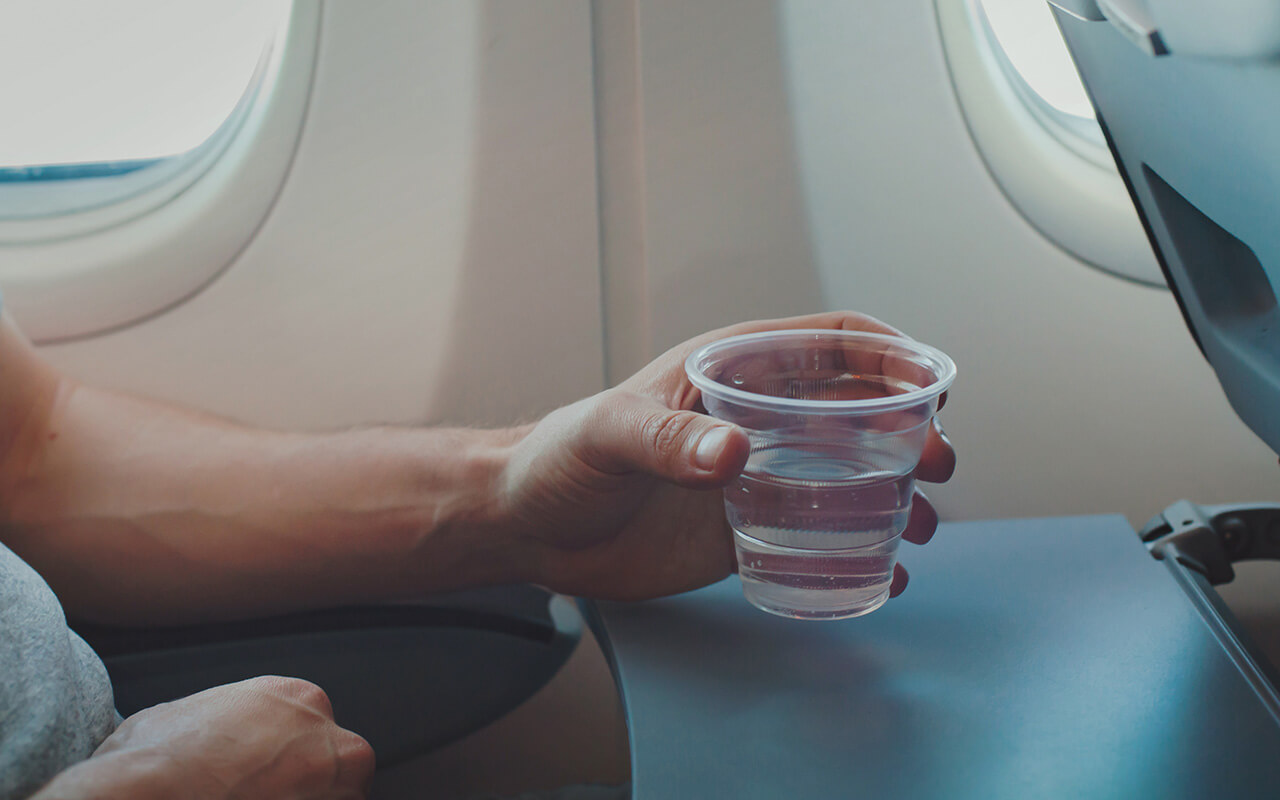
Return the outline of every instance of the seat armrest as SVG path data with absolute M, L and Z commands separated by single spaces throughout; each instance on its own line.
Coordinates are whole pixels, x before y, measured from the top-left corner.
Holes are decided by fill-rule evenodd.
M 137 629 L 72 622 L 72 627 L 103 657 L 112 681 L 117 709 L 124 715 L 214 686 L 267 674 L 302 678 L 320 685 L 330 697 L 337 723 L 366 737 L 384 767 L 446 745 L 501 717 L 541 688 L 569 657 L 581 636 L 581 618 L 571 601 L 533 586 L 513 586 L 437 596 L 412 604 L 322 610 L 244 621 L 189 626 Z

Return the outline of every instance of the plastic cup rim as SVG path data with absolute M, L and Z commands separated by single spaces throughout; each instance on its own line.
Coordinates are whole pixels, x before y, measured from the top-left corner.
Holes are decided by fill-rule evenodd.
M 956 378 L 956 367 L 953 360 L 941 350 L 908 337 L 871 332 L 836 329 L 790 329 L 734 335 L 701 346 L 685 359 L 685 372 L 691 383 L 704 394 L 708 394 L 743 405 L 768 410 L 785 410 L 811 414 L 866 414 L 900 410 L 924 403 L 946 391 Z M 773 339 L 805 338 L 810 336 L 877 341 L 896 345 L 933 360 L 942 369 L 938 379 L 927 386 L 889 397 L 847 400 L 816 400 L 776 397 L 750 392 L 721 384 L 705 376 L 696 366 L 699 361 L 716 350 L 746 342 Z

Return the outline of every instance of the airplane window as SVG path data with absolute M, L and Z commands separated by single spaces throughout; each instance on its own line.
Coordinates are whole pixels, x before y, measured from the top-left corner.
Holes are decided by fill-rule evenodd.
M 1025 0 L 980 0 L 992 36 L 1003 52 L 1017 76 L 1046 103 L 1065 114 L 1090 119 L 1094 119 L 1094 111 L 1085 92 L 1066 46 L 1059 32 L 1047 2 L 1029 2 Z
M 134 195 L 167 180 L 229 138 L 258 86 L 271 46 L 287 22 L 289 3 L 257 0 L 112 0 L 26 0 L 4 4 L 0 53 L 0 101 L 5 109 L 4 135 L 0 137 L 0 219 L 32 219 L 94 208 Z
M 1083 263 L 1122 278 L 1155 287 L 1164 287 L 1164 281 L 1047 0 L 934 0 L 943 46 L 959 105 L 984 166 L 1012 206 L 1041 235 Z
M 0 277 L 7 308 L 37 343 L 94 335 L 145 319 L 194 296 L 233 261 L 258 231 L 283 187 L 300 140 L 312 89 L 323 7 L 321 3 L 284 0 L 9 0 L 0 4 Z
M 1049 131 L 1081 155 L 1110 170 L 1112 162 L 1091 104 L 1047 2 L 1039 0 L 978 0 L 981 26 L 989 47 L 1006 78 L 1024 104 Z

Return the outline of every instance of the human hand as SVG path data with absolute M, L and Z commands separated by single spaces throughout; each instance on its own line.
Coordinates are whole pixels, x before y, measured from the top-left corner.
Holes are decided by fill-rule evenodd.
M 175 797 L 221 800 L 233 798 L 272 800 L 348 800 L 365 797 L 374 771 L 374 753 L 364 739 L 335 725 L 327 695 L 318 687 L 304 680 L 270 676 L 217 687 L 133 714 L 99 746 L 91 758 L 63 773 L 36 796 L 36 800 L 88 797 L 130 798 Z
M 669 350 L 619 386 L 551 413 L 517 443 L 506 471 L 502 493 L 505 512 L 545 553 L 535 571 L 547 586 L 564 593 L 608 599 L 633 600 L 685 591 L 719 580 L 735 569 L 732 534 L 725 517 L 721 489 L 743 469 L 750 448 L 745 431 L 705 415 L 700 394 L 685 377 L 684 361 L 697 347 L 728 336 L 769 330 L 824 328 L 902 334 L 873 318 L 850 312 L 834 312 L 803 317 L 745 323 L 704 334 Z M 955 466 L 955 453 L 935 420 L 915 475 L 919 480 L 939 483 L 950 478 Z M 939 517 L 918 487 L 903 539 L 922 545 L 933 536 Z M 906 569 L 897 565 L 890 596 L 900 594 L 907 582 Z

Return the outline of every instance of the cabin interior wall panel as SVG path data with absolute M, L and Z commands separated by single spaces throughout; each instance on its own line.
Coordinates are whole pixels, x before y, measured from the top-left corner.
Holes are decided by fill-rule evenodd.
M 45 348 L 54 361 L 85 379 L 191 404 L 249 422 L 292 428 L 326 428 L 368 423 L 497 423 L 530 417 L 603 387 L 590 10 L 582 0 L 523 3 L 382 1 L 367 3 L 325 3 L 315 83 L 301 142 L 284 189 L 258 235 L 227 271 L 187 302 L 140 324 L 104 336 Z
M 642 156 L 637 189 L 644 218 L 642 264 L 650 319 L 634 334 L 650 338 L 632 353 L 652 355 L 694 332 L 737 319 L 836 308 L 864 310 L 950 352 L 960 372 L 943 419 L 960 452 L 959 470 L 952 482 L 929 490 L 946 518 L 1012 517 L 1120 511 L 1137 525 L 1180 496 L 1210 503 L 1274 497 L 1280 476 L 1274 455 L 1237 419 L 1187 332 L 1170 294 L 1102 274 L 1047 241 L 1017 212 L 990 176 L 969 136 L 951 87 L 932 2 L 835 3 L 695 3 L 657 0 L 639 3 L 636 19 L 640 81 L 635 117 Z M 627 374 L 630 362 L 609 372 Z
M 248 421 L 288 427 L 328 427 L 374 422 L 498 422 L 532 416 L 615 381 L 690 334 L 737 320 L 845 307 L 872 313 L 953 354 L 961 370 L 943 419 L 961 454 L 956 478 L 930 491 L 945 517 L 955 519 L 1121 511 L 1138 524 L 1179 496 L 1207 503 L 1274 497 L 1278 475 L 1274 456 L 1236 419 L 1190 339 L 1169 294 L 1103 275 L 1047 241 L 1019 215 L 987 172 L 955 103 L 930 0 L 867 4 L 743 0 L 584 2 L 327 3 L 313 100 L 295 164 L 277 205 L 250 246 L 224 274 L 191 300 L 144 323 L 108 335 L 45 348 L 54 360 L 85 378 L 195 404 Z

